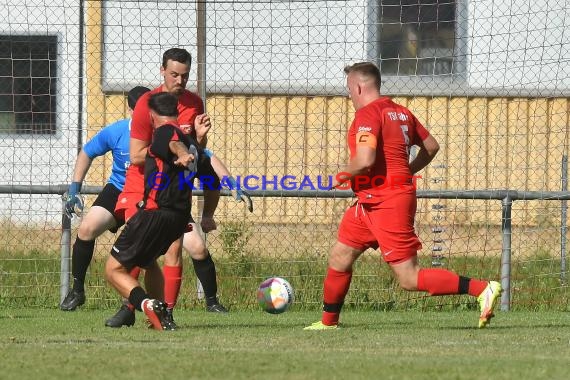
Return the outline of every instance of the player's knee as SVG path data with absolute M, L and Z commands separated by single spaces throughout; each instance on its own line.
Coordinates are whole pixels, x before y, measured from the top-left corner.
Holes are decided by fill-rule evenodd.
M 78 229 L 77 236 L 82 240 L 88 241 L 95 240 L 101 233 L 99 232 L 101 227 L 93 223 L 87 222 L 84 223 L 81 223 Z
M 333 248 L 330 253 L 328 262 L 330 267 L 336 270 L 341 271 L 351 271 L 353 267 L 355 261 L 359 256 L 351 251 Z
M 197 244 L 195 245 L 189 249 L 187 249 L 191 258 L 195 260 L 203 260 L 207 258 L 209 254 L 207 249 L 206 249 L 205 245 L 201 244 Z
M 412 276 L 407 276 L 403 275 L 405 276 L 400 276 L 398 277 L 398 281 L 400 285 L 401 288 L 407 291 L 413 291 L 417 290 L 417 279 Z
M 199 234 L 194 231 L 189 233 L 184 236 L 183 245 L 184 249 L 188 252 L 191 258 L 197 260 L 201 260 L 205 259 L 208 255 L 208 251 L 205 242 Z

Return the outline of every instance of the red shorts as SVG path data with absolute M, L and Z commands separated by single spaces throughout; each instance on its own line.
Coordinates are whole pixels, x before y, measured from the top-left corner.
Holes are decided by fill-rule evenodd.
M 143 199 L 144 195 L 139 193 L 133 193 L 131 192 L 127 193 L 123 192 L 119 195 L 115 209 L 115 215 L 120 218 L 126 222 L 138 211 L 137 204 Z
M 417 202 L 415 192 L 395 194 L 380 202 L 374 203 L 363 203 L 357 202 L 347 209 L 339 226 L 338 235 L 338 241 L 355 249 L 362 250 L 369 248 L 380 249 L 384 260 L 388 263 L 401 262 L 417 255 L 417 251 L 422 248 L 421 242 L 415 232 L 414 223 Z

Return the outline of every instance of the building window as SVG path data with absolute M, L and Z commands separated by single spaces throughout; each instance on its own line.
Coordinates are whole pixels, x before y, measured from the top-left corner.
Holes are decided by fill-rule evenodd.
M 56 129 L 56 89 L 57 67 L 57 36 L 12 36 L 0 35 L 0 133 L 27 134 L 54 134 Z
M 383 75 L 406 76 L 426 75 L 437 76 L 454 74 L 454 61 L 456 45 L 455 27 L 456 21 L 456 0 L 379 0 L 378 44 L 381 71 Z

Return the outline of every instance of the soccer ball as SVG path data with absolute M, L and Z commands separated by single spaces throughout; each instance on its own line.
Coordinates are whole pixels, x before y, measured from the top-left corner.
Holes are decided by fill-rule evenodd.
M 294 299 L 293 289 L 289 282 L 282 278 L 278 277 L 272 277 L 263 281 L 259 286 L 257 292 L 257 298 L 259 303 L 263 310 L 271 314 L 279 314 L 285 312 L 292 303 Z

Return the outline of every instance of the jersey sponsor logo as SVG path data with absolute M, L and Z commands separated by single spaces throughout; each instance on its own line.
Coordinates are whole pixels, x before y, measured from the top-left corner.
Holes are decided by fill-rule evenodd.
M 372 128 L 367 126 L 359 126 L 358 128 L 358 132 L 371 132 L 372 130 Z
M 398 112 L 387 112 L 387 114 L 390 120 L 395 121 L 406 121 L 410 118 L 404 113 Z
M 192 133 L 193 129 L 194 129 L 192 125 L 188 124 L 182 124 L 181 123 L 180 128 L 185 134 L 189 134 Z

